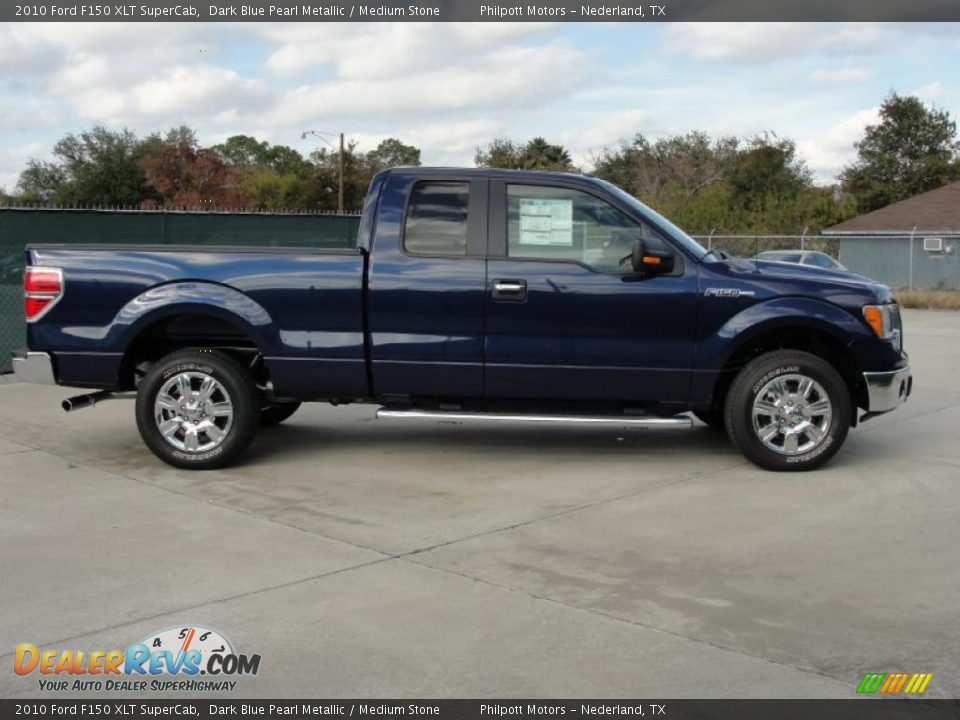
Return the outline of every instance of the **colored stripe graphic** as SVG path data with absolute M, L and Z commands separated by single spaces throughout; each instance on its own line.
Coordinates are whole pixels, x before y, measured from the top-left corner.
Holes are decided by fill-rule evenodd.
M 876 693 L 886 676 L 886 673 L 867 673 L 861 681 L 855 692 L 869 694 Z
M 880 689 L 880 693 L 893 694 L 899 693 L 908 678 L 908 673 L 892 673 L 888 675 L 886 680 Z
M 910 694 L 922 694 L 933 677 L 933 673 L 914 673 L 903 692 Z
M 867 694 L 879 693 L 888 694 L 923 694 L 933 677 L 933 673 L 912 673 L 898 672 L 896 673 L 866 673 L 856 689 L 856 693 Z

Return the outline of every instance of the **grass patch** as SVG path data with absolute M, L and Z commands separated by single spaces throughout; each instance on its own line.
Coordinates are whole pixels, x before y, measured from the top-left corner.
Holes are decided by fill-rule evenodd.
M 946 289 L 916 289 L 912 290 L 898 289 L 893 294 L 902 307 L 920 309 L 960 310 L 960 290 Z

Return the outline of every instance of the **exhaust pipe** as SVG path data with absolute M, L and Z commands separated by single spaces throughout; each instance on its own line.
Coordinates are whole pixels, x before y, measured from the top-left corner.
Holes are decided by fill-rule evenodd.
M 70 412 L 86 408 L 107 400 L 129 397 L 134 397 L 136 393 L 126 393 L 107 390 L 102 390 L 96 392 L 75 396 L 62 401 L 61 406 L 65 412 Z

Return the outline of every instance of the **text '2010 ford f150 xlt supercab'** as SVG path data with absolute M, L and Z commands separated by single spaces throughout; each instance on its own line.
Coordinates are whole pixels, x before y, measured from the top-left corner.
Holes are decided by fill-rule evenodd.
M 14 370 L 21 379 L 100 390 L 63 401 L 66 410 L 134 392 L 136 421 L 144 442 L 160 459 L 182 468 L 212 468 L 230 463 L 249 445 L 259 425 L 281 423 L 304 401 L 376 403 L 379 417 L 532 422 L 580 422 L 656 428 L 691 427 L 690 410 L 713 428 L 725 428 L 734 444 L 757 465 L 778 471 L 819 467 L 838 450 L 862 408 L 865 417 L 892 410 L 907 399 L 912 380 L 903 341 L 899 309 L 888 288 L 853 274 L 797 265 L 732 258 L 706 249 L 660 215 L 610 183 L 584 176 L 519 171 L 399 168 L 377 174 L 368 191 L 355 250 L 178 246 L 28 245 L 25 296 L 29 350 L 14 354 Z

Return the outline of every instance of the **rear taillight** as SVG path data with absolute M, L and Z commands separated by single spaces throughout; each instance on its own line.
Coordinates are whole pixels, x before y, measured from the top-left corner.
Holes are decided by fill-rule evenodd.
M 25 271 L 24 280 L 25 315 L 27 322 L 33 322 L 39 319 L 44 315 L 59 301 L 63 294 L 63 278 L 62 271 L 58 268 L 28 266 Z

